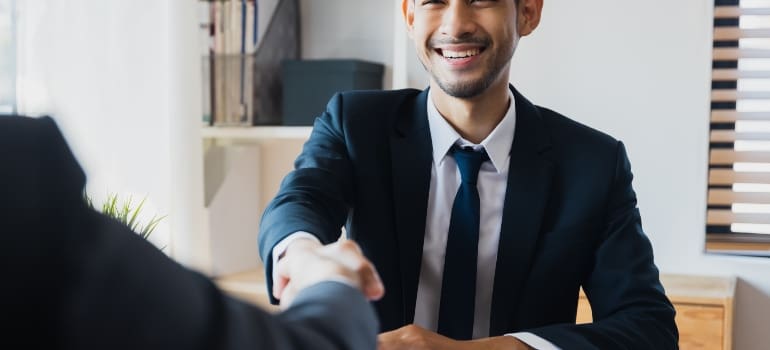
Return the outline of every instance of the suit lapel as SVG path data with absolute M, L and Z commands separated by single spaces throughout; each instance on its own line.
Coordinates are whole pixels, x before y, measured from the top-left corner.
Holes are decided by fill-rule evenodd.
M 431 173 L 432 159 L 432 146 L 427 117 L 427 89 L 405 105 L 398 113 L 394 132 L 390 141 L 395 220 L 399 250 L 399 257 L 402 281 L 403 315 L 405 324 L 413 322 L 424 238 Z
M 492 300 L 490 327 L 490 336 L 500 335 L 516 330 L 512 328 L 521 290 L 529 275 L 531 261 L 534 255 L 550 187 L 553 164 L 546 157 L 546 152 L 550 147 L 550 142 L 538 110 L 511 86 L 515 97 L 517 121 L 510 157 L 509 173 L 504 205 Z

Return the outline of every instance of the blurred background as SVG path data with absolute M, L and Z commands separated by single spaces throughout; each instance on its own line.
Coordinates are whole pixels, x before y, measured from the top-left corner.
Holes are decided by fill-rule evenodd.
M 311 92 L 295 89 L 297 79 L 317 82 L 317 91 L 329 87 L 331 77 L 349 77 L 340 88 L 426 88 L 428 81 L 405 31 L 398 0 L 295 0 L 202 2 L 193 0 L 0 0 L 0 113 L 54 116 L 88 175 L 87 192 L 98 201 L 112 192 L 145 200 L 144 214 L 166 216 L 150 239 L 174 259 L 217 278 L 260 269 L 255 243 L 260 215 L 309 134 L 313 115 L 291 119 L 288 113 L 301 106 L 320 114 L 322 106 L 302 106 Z M 657 263 L 662 273 L 735 278 L 734 309 L 724 309 L 714 323 L 732 315 L 732 327 L 718 338 L 738 349 L 764 349 L 770 342 L 770 178 L 770 0 L 715 1 L 545 0 L 542 22 L 534 34 L 523 39 L 512 62 L 511 83 L 533 102 L 553 109 L 624 141 L 630 155 L 644 227 L 653 244 Z

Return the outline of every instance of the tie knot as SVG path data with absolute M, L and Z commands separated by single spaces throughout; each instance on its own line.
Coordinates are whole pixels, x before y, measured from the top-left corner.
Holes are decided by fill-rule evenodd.
M 476 151 L 471 148 L 464 148 L 454 145 L 451 150 L 461 175 L 462 182 L 475 185 L 477 181 L 478 175 L 481 165 L 484 161 L 489 160 L 489 158 L 485 150 Z

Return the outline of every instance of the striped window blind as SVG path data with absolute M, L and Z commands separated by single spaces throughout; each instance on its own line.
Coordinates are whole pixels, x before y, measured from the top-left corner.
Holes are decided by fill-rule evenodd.
M 770 0 L 715 0 L 714 22 L 709 166 L 707 222 L 707 250 L 736 252 L 741 254 L 770 256 Z

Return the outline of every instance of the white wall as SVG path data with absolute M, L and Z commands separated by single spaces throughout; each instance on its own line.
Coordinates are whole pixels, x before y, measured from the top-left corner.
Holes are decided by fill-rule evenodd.
M 110 192 L 148 198 L 145 213 L 168 215 L 151 239 L 182 263 L 207 271 L 211 268 L 210 237 L 201 213 L 203 205 L 201 140 L 199 134 L 200 92 L 197 0 L 39 0 L 18 2 L 28 21 L 19 24 L 22 30 L 20 66 L 20 111 L 31 115 L 50 114 L 56 119 L 88 176 L 88 192 L 99 201 Z M 393 56 L 393 5 L 387 2 L 372 0 L 351 2 L 347 0 L 301 0 L 304 58 L 357 58 L 384 63 L 386 67 L 384 84 L 390 87 Z
M 302 25 L 302 58 L 307 59 L 346 58 L 355 58 L 385 64 L 385 71 L 383 82 L 385 88 L 390 88 L 392 84 L 393 50 L 394 10 L 391 1 L 375 0 L 300 0 Z
M 770 319 L 770 259 L 731 257 L 704 254 L 710 83 L 712 2 L 699 0 L 670 1 L 666 0 L 640 1 L 596 0 L 592 1 L 546 0 L 542 23 L 534 35 L 524 40 L 515 56 L 511 80 L 532 102 L 550 107 L 580 121 L 609 133 L 626 142 L 635 175 L 635 185 L 646 231 L 653 242 L 657 263 L 663 272 L 716 275 L 733 275 L 739 277 L 734 329 L 734 344 L 737 349 L 765 349 L 770 342 L 767 323 Z
M 201 143 L 199 134 L 200 94 L 196 3 L 192 1 L 118 0 L 49 0 L 45 1 L 20 1 L 22 35 L 19 66 L 22 91 L 29 92 L 21 97 L 20 112 L 30 114 L 50 114 L 56 119 L 88 176 L 88 191 L 98 202 L 110 192 L 126 195 L 133 194 L 136 201 L 147 195 L 144 211 L 148 214 L 168 215 L 151 238 L 175 257 L 194 266 L 204 266 L 205 262 L 196 261 L 196 254 L 207 242 L 200 237 L 196 209 L 204 203 L 200 189 Z

